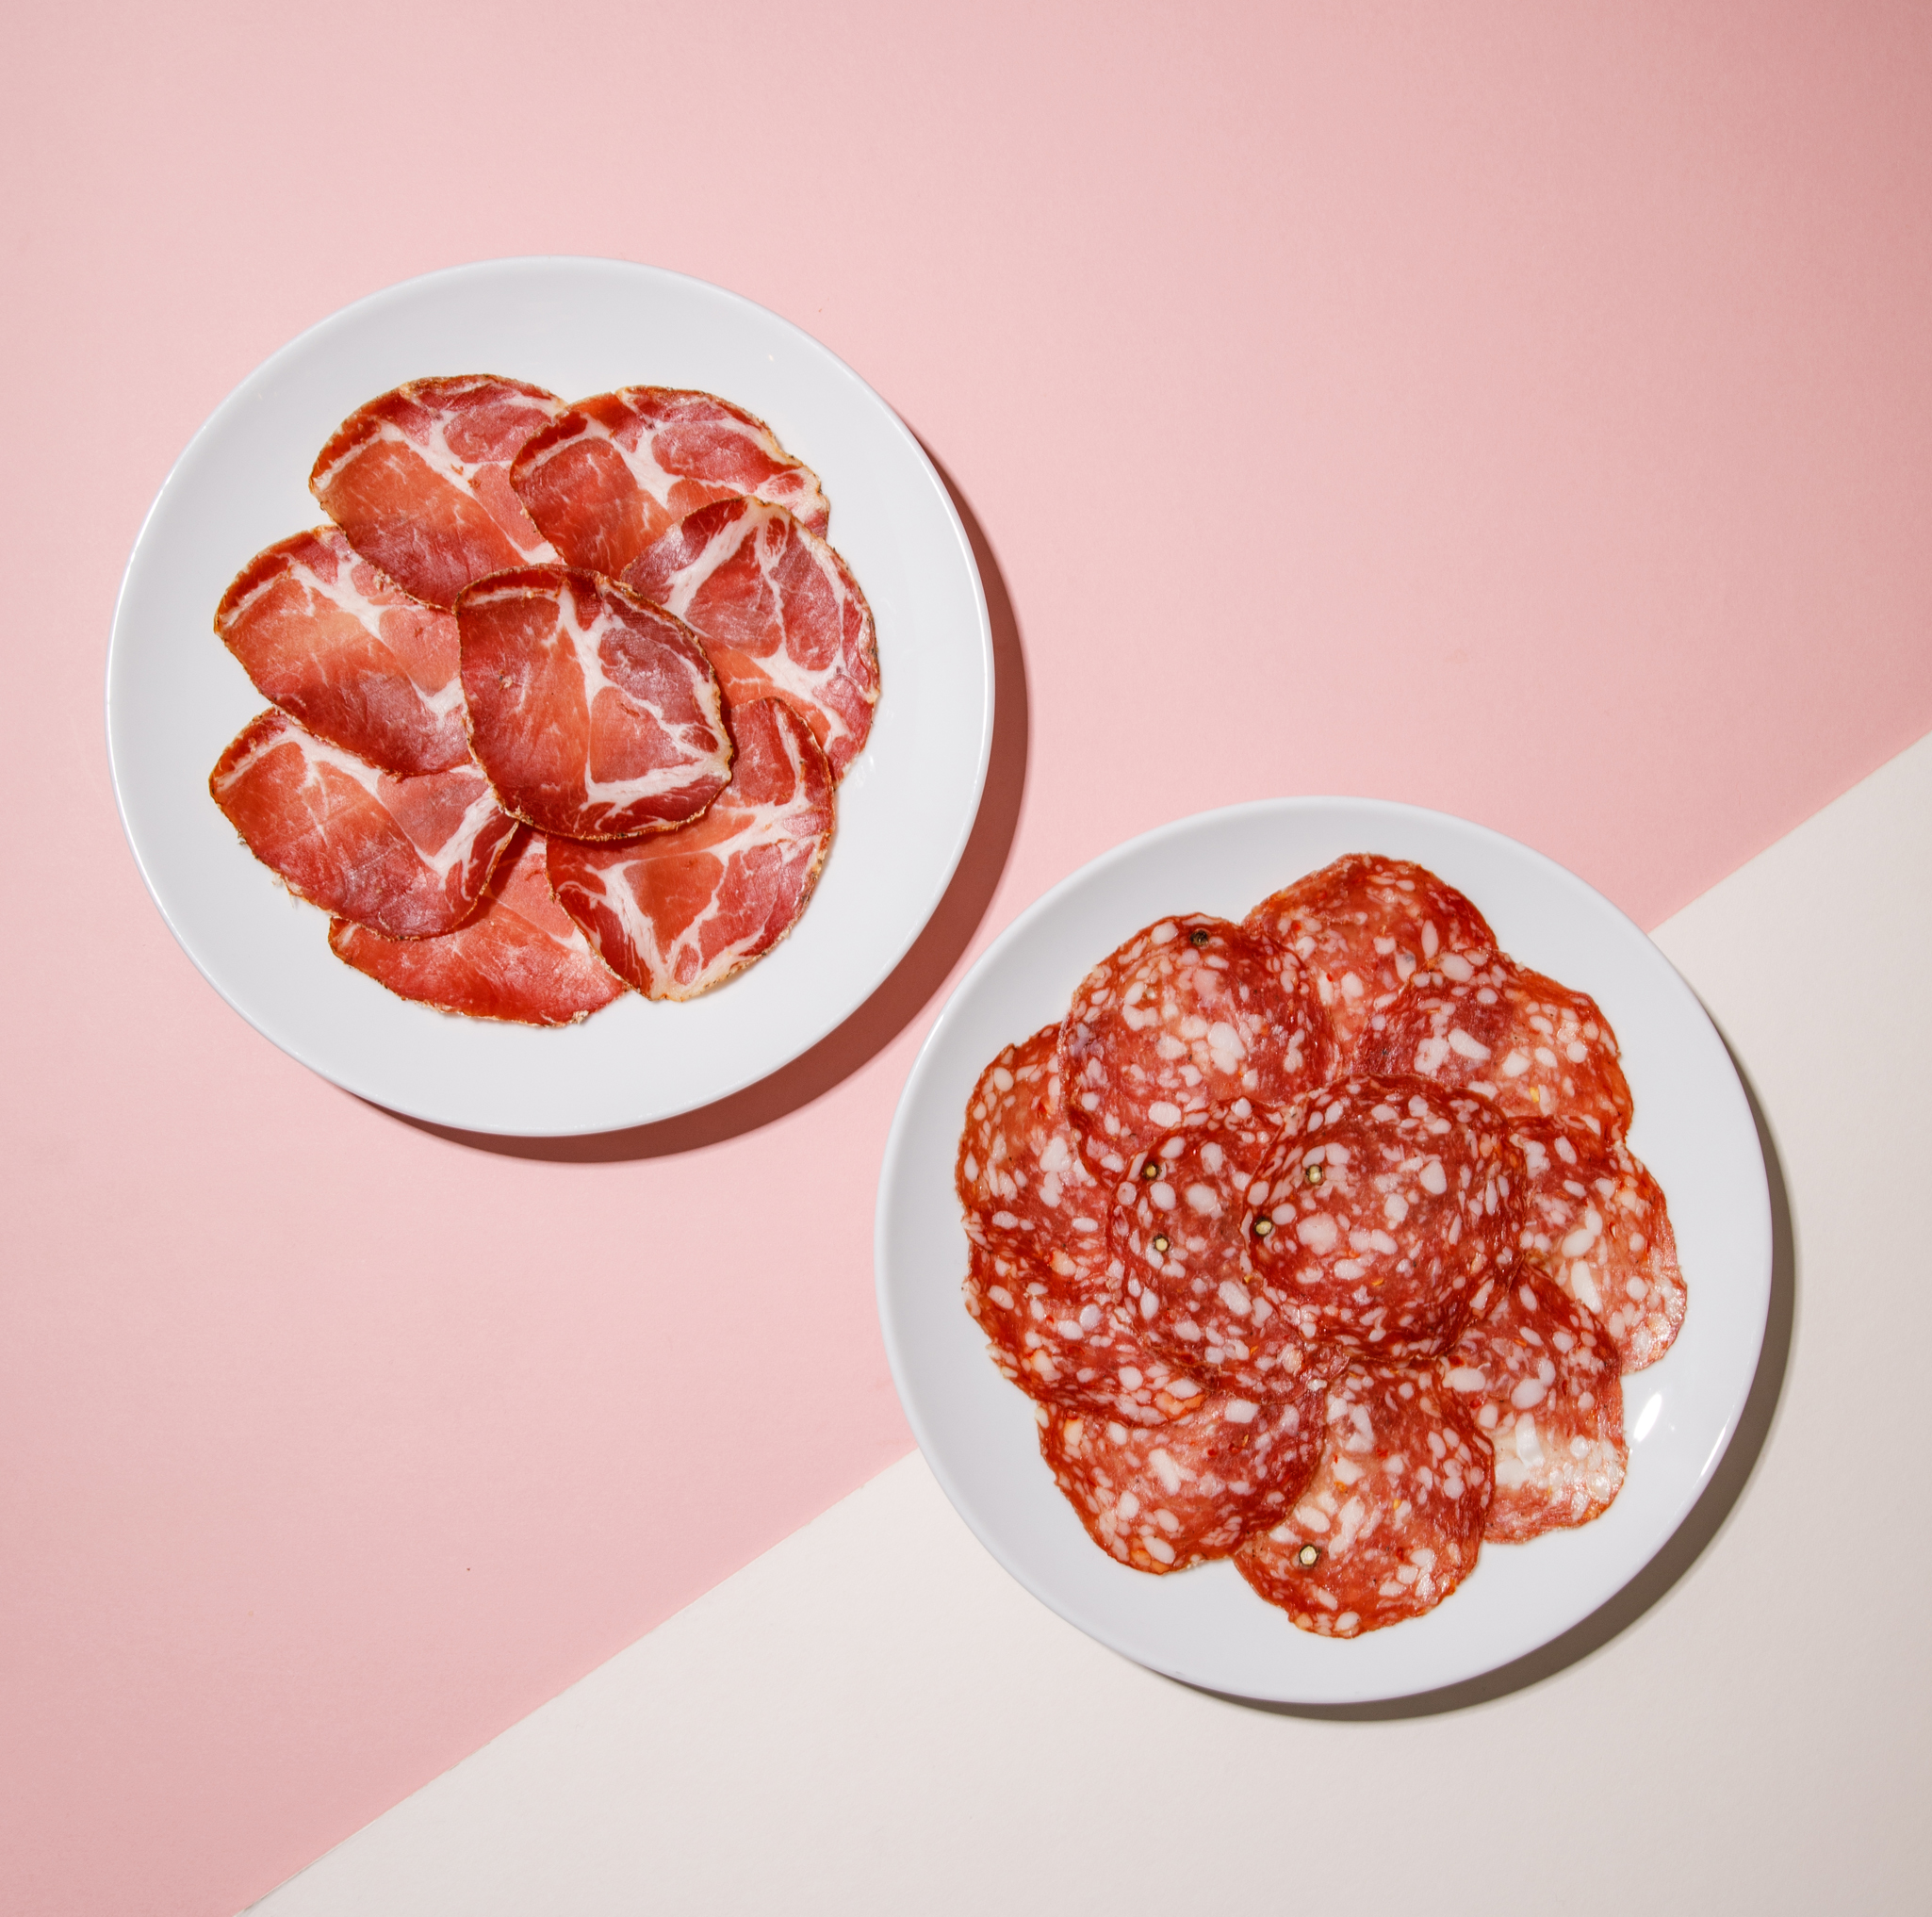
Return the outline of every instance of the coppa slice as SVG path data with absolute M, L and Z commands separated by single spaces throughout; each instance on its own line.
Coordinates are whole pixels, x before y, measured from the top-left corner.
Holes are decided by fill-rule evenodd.
M 228 588 L 215 615 L 215 629 L 261 693 L 313 732 L 401 777 L 421 775 L 462 765 L 470 758 L 463 718 L 456 622 L 451 615 L 408 596 L 333 526 L 301 533 L 267 549 L 246 566 Z
M 1449 978 L 1466 978 L 1498 950 L 1496 938 L 1482 914 L 1466 897 L 1422 866 L 1377 855 L 1349 855 L 1277 892 L 1252 911 L 1244 923 L 1295 951 L 1307 969 L 1336 1040 L 1339 1070 L 1350 1070 L 1350 1055 L 1372 1013 L 1420 970 L 1437 969 Z
M 545 841 L 527 827 L 518 827 L 518 838 L 502 859 L 475 914 L 457 930 L 434 939 L 404 942 L 388 939 L 339 917 L 330 924 L 330 946 L 337 957 L 403 998 L 465 1016 L 537 1025 L 558 1025 L 576 1022 L 615 1000 L 626 989 L 592 953 L 581 931 L 551 897 L 545 868 Z
M 626 583 L 683 619 L 701 635 L 727 697 L 733 704 L 769 696 L 783 698 L 809 722 L 839 778 L 865 744 L 880 691 L 873 614 L 860 590 L 839 554 L 783 507 L 733 497 L 704 507 L 681 520 L 644 550 L 623 574 Z
M 1416 975 L 1401 994 L 1372 1015 L 1357 1047 L 1357 1071 L 1378 1074 L 1413 1073 L 1482 1097 L 1511 1119 L 1560 1119 L 1580 1123 L 1601 1139 L 1619 1138 L 1631 1121 L 1632 1104 L 1613 1031 L 1592 998 L 1498 957 L 1465 980 L 1438 971 Z
M 471 746 L 505 810 L 548 834 L 596 841 L 623 839 L 682 826 L 701 814 L 726 786 L 733 749 L 715 679 L 698 640 L 679 621 L 608 579 L 557 565 L 499 573 L 461 595 L 457 614 Z
M 1493 1541 L 1523 1542 L 1552 1529 L 1585 1524 L 1609 1507 L 1624 1482 L 1626 1452 L 1622 1425 L 1622 1395 L 1615 1350 L 1594 1318 L 1531 1265 L 1508 1281 L 1485 1286 L 1450 1360 L 1445 1382 L 1463 1402 L 1494 1449 L 1495 1490 L 1483 1534 Z
M 804 720 L 778 700 L 761 700 L 730 710 L 738 753 L 729 781 L 701 819 L 678 830 L 617 846 L 550 841 L 549 877 L 557 898 L 614 972 L 652 999 L 689 999 L 721 983 L 783 940 L 805 909 L 829 847 L 835 817 L 832 773 Z
M 511 481 L 535 523 L 568 563 L 618 577 L 647 546 L 685 516 L 725 497 L 750 496 L 788 508 L 815 533 L 826 532 L 829 511 L 814 474 L 784 451 L 766 424 L 743 409 L 706 392 L 631 386 L 580 401 L 520 450 Z
M 1058 1484 L 1096 1544 L 1131 1567 L 1157 1575 L 1229 1553 L 1247 1532 L 1285 1513 L 1306 1486 L 1320 1454 L 1322 1385 L 1317 1382 L 1282 1400 L 1268 1401 L 1215 1393 L 1198 1409 L 1158 1427 L 1137 1426 L 1086 1413 L 1040 1406 L 1040 1450 Z
M 1220 1106 L 1242 1099 L 1281 1106 L 1327 1075 L 1327 1037 L 1295 955 L 1222 919 L 1195 914 L 1163 919 L 1132 937 L 1092 971 L 1078 988 L 1061 1029 L 1060 1053 L 1074 1123 L 1132 1152 Z
M 1471 1299 L 1485 1279 L 1513 1270 L 1523 1212 L 1505 1130 L 1478 1098 L 1454 1098 L 1424 1080 L 1353 1078 L 1307 1094 L 1287 1115 L 1281 1140 L 1248 1195 L 1247 1222 L 1256 1277 L 1276 1307 L 1298 1321 L 1307 1340 L 1333 1340 L 1377 1361 L 1427 1358 L 1449 1351 L 1461 1330 Z
M 1586 1128 L 1557 1123 L 1520 1122 L 1512 1131 L 1525 1164 L 1523 1246 L 1547 1264 L 1564 1290 L 1601 1319 L 1626 1374 L 1646 1368 L 1662 1356 L 1674 1341 L 1685 1315 L 1687 1297 L 1663 1194 L 1649 1172 L 1620 1140 L 1603 1141 Z
M 548 561 L 556 556 L 510 487 L 510 463 L 528 439 L 563 411 L 563 401 L 539 387 L 490 375 L 416 380 L 379 397 L 351 415 L 321 451 L 310 475 L 311 492 L 358 551 L 385 569 L 409 595 L 450 610 L 464 587 L 489 573 Z
M 1358 1365 L 1334 1384 L 1327 1399 L 1326 1445 L 1312 1482 L 1282 1522 L 1244 1543 L 1234 1559 L 1242 1575 L 1266 1600 L 1285 1610 L 1299 1629 L 1324 1636 L 1351 1637 L 1423 1614 L 1451 1593 L 1478 1560 L 1491 1493 L 1491 1447 L 1439 1384 L 1435 1367 L 1406 1370 Z
M 210 794 L 257 858 L 276 871 L 293 892 L 335 913 L 399 939 L 423 939 L 451 931 L 469 915 L 516 827 L 494 802 L 488 784 L 474 767 L 397 779 L 342 748 L 312 736 L 278 710 L 254 720 L 223 752 L 210 778 Z

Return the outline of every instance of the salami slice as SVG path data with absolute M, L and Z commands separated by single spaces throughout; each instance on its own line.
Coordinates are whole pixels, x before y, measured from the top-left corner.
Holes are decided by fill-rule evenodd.
M 1663 1194 L 1649 1172 L 1620 1140 L 1604 1141 L 1584 1127 L 1531 1122 L 1515 1125 L 1513 1135 L 1525 1161 L 1523 1245 L 1547 1265 L 1564 1290 L 1601 1319 L 1626 1373 L 1641 1370 L 1660 1359 L 1673 1343 L 1685 1315 L 1687 1295 Z
M 405 778 L 395 778 L 336 746 L 316 738 L 278 710 L 253 720 L 223 752 L 209 779 L 211 795 L 257 858 L 279 874 L 291 891 L 334 913 L 401 940 L 427 938 L 449 932 L 467 919 L 516 827 L 492 799 L 488 784 L 473 766 Z
M 463 1016 L 545 1026 L 571 1024 L 614 1001 L 626 989 L 592 953 L 581 933 L 550 896 L 545 867 L 545 841 L 526 827 L 519 827 L 517 839 L 501 860 L 476 913 L 455 931 L 434 938 L 401 942 L 337 917 L 328 936 L 335 955 L 403 998 Z
M 454 617 L 405 595 L 380 568 L 359 555 L 338 529 L 328 527 L 294 535 L 259 553 L 229 586 L 215 615 L 215 630 L 264 696 L 298 720 L 307 730 L 400 777 L 449 770 L 469 761 L 458 673 L 458 639 Z
M 559 901 L 614 971 L 648 998 L 682 1000 L 711 990 L 770 950 L 790 931 L 806 908 L 828 850 L 834 828 L 834 784 L 830 769 L 806 723 L 782 702 L 767 699 L 733 707 L 729 716 L 737 749 L 729 783 L 696 823 L 627 844 L 599 845 L 552 839 L 548 850 L 550 884 Z
M 506 811 L 549 834 L 589 841 L 621 840 L 681 826 L 699 816 L 726 786 L 733 756 L 719 690 L 700 644 L 682 623 L 608 579 L 558 565 L 499 573 L 464 593 L 457 606 L 464 687 L 472 749 Z
M 1272 1402 L 1216 1392 L 1197 1409 L 1158 1427 L 1138 1426 L 1080 1411 L 1040 1407 L 1041 1451 L 1057 1483 L 1096 1544 L 1134 1569 L 1159 1575 L 1229 1553 L 1248 1532 L 1285 1513 L 1307 1485 L 1322 1448 L 1322 1387 L 1318 1383 Z
M 839 778 L 866 743 L 880 689 L 873 614 L 840 555 L 783 507 L 735 496 L 703 507 L 677 523 L 644 550 L 622 576 L 634 590 L 676 614 L 700 634 L 729 703 L 777 696 L 808 721 Z
M 1607 1509 L 1623 1483 L 1626 1457 L 1622 1422 L 1622 1394 L 1615 1350 L 1596 1319 L 1532 1265 L 1485 1287 L 1449 1361 L 1445 1379 L 1493 1447 L 1495 1489 L 1483 1533 L 1490 1541 L 1524 1542 L 1552 1529 L 1584 1524 Z
M 1630 1122 L 1632 1104 L 1613 1031 L 1593 999 L 1498 957 L 1465 980 L 1438 971 L 1417 974 L 1399 996 L 1372 1015 L 1357 1047 L 1357 1070 L 1377 1074 L 1416 1073 L 1451 1090 L 1479 1095 L 1510 1119 L 1560 1119 L 1581 1124 L 1602 1139 L 1619 1138 Z
M 814 474 L 785 451 L 768 427 L 749 412 L 705 392 L 631 386 L 580 401 L 522 447 L 512 472 L 512 483 L 538 527 L 569 564 L 616 576 L 677 520 L 721 499 L 747 496 L 787 508 L 815 533 L 826 532 L 829 511 Z
M 1283 1522 L 1248 1539 L 1235 1555 L 1236 1566 L 1262 1598 L 1285 1610 L 1298 1628 L 1319 1635 L 1349 1638 L 1426 1613 L 1452 1592 L 1477 1562 L 1491 1496 L 1491 1447 L 1438 1381 L 1436 1366 L 1409 1370 L 1358 1365 L 1331 1386 L 1326 1405 L 1326 1442 L 1313 1479 Z
M 1192 913 L 1163 919 L 1132 937 L 1091 972 L 1078 988 L 1061 1029 L 1060 1053 L 1075 1124 L 1131 1152 L 1237 1099 L 1282 1106 L 1328 1074 L 1327 1035 L 1295 955 L 1222 919 Z
M 1473 1295 L 1485 1279 L 1513 1270 L 1523 1213 L 1506 1131 L 1479 1099 L 1451 1096 L 1425 1081 L 1352 1078 L 1310 1092 L 1288 1112 L 1280 1143 L 1250 1191 L 1245 1220 L 1259 1286 L 1281 1312 L 1296 1319 L 1307 1340 L 1331 1340 L 1381 1362 L 1431 1357 L 1448 1351 L 1458 1336 Z
M 450 610 L 463 588 L 489 573 L 549 561 L 557 557 L 510 486 L 510 463 L 528 439 L 562 413 L 564 402 L 537 386 L 486 375 L 416 380 L 379 397 L 351 415 L 321 451 L 309 477 L 312 493 L 359 553 L 385 570 L 405 592 L 434 606 Z
M 1466 979 L 1499 948 L 1482 914 L 1464 894 L 1420 865 L 1376 855 L 1348 855 L 1277 893 L 1254 909 L 1244 923 L 1293 950 L 1302 958 L 1331 1024 L 1343 1072 L 1369 1016 L 1420 970 L 1439 969 L 1447 977 Z

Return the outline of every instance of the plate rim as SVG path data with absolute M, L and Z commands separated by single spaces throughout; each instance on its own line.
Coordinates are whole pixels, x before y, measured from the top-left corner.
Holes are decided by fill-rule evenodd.
M 1752 1123 L 1754 1256 L 1749 1362 L 1724 1411 L 1719 1435 L 1660 1535 L 1587 1610 L 1473 1669 L 1459 1669 L 1423 1686 L 1367 1682 L 1350 1690 L 1308 1696 L 1268 1687 L 1234 1689 L 1151 1659 L 1070 1598 L 1043 1587 L 980 1525 L 938 1447 L 917 1395 L 908 1388 L 909 1365 L 892 1297 L 891 1213 L 895 1193 L 908 1175 L 914 1108 L 966 998 L 1067 894 L 1160 842 L 1214 823 L 1345 806 L 1469 832 L 1510 848 L 1560 886 L 1577 889 L 1621 920 L 1650 951 L 1678 993 L 1711 1031 L 1748 1119 L 1752 1112 L 1750 1094 L 1721 1030 L 1681 973 L 1637 922 L 1580 877 L 1533 846 L 1464 815 L 1373 795 L 1332 793 L 1265 797 L 1182 815 L 1113 845 L 1069 872 L 1017 914 L 958 980 L 922 1044 L 903 1085 L 882 1155 L 874 1230 L 875 1301 L 892 1383 L 920 1452 L 956 1513 L 981 1546 L 1023 1590 L 1066 1622 L 1122 1657 L 1180 1682 L 1239 1701 L 1329 1709 L 1425 1696 L 1508 1667 L 1574 1630 L 1631 1584 L 1678 1533 L 1708 1491 L 1736 1434 L 1762 1360 L 1775 1279 L 1775 1242 L 1769 1173 L 1760 1137 Z

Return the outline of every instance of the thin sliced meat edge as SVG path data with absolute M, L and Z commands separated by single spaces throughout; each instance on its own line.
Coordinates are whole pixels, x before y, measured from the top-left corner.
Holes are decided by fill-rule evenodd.
M 834 783 L 828 763 L 805 721 L 781 701 L 768 699 L 731 709 L 730 719 L 738 748 L 729 781 L 696 824 L 626 844 L 605 846 L 553 839 L 549 848 L 549 877 L 558 899 L 614 972 L 652 999 L 688 999 L 712 990 L 768 952 L 789 933 L 805 910 L 828 851 L 835 826 Z
M 747 411 L 707 392 L 636 385 L 580 401 L 523 447 L 511 472 L 512 484 L 534 521 L 566 562 L 615 577 L 681 517 L 722 499 L 750 496 L 788 509 L 816 534 L 827 532 L 829 510 L 815 475 L 785 451 L 768 426 Z
M 213 627 L 260 693 L 312 732 L 400 777 L 450 770 L 469 761 L 459 678 L 459 638 L 453 615 L 410 597 L 378 566 L 361 555 L 338 528 L 326 526 L 294 535 L 266 549 L 241 570 L 220 602 Z
M 465 591 L 457 604 L 462 678 L 472 750 L 505 811 L 547 834 L 582 841 L 620 841 L 684 827 L 703 814 L 729 782 L 734 750 L 717 681 L 700 642 L 682 622 L 608 577 L 548 565 L 499 573 Z
M 623 573 L 626 583 L 682 619 L 700 634 L 730 704 L 769 696 L 781 697 L 808 721 L 839 778 L 865 745 L 880 692 L 874 616 L 858 583 L 836 551 L 783 506 L 732 497 L 692 512 L 645 549 Z
M 257 859 L 276 872 L 292 892 L 331 912 L 398 939 L 429 939 L 453 930 L 469 916 L 515 830 L 474 765 L 401 779 L 308 732 L 278 709 L 259 715 L 226 747 L 209 778 L 210 795 Z
M 336 956 L 399 996 L 448 1013 L 499 1022 L 553 1026 L 576 1023 L 621 996 L 627 988 L 598 958 L 580 930 L 555 902 L 548 883 L 544 838 L 521 827 L 475 914 L 459 929 L 435 939 L 398 942 L 341 918 L 332 921 L 328 940 Z
M 528 440 L 562 414 L 565 402 L 538 386 L 487 374 L 414 380 L 368 402 L 346 419 L 320 452 L 310 476 L 310 491 L 359 552 L 388 573 L 408 594 L 448 611 L 465 587 L 490 573 L 555 560 L 556 554 L 520 502 L 510 483 L 511 463 Z

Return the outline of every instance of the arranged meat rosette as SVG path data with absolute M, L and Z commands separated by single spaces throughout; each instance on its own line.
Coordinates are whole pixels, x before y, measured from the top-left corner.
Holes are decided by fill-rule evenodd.
M 1627 1467 L 1621 1376 L 1660 1360 L 1682 1325 L 1687 1296 L 1662 1193 L 1627 1144 L 1633 1104 L 1613 1026 L 1591 998 L 1514 962 L 1472 901 L 1419 865 L 1369 854 L 1349 856 L 1274 893 L 1238 924 L 1198 913 L 1156 919 L 1099 962 L 1076 990 L 1064 1018 L 992 1059 L 970 1099 L 955 1177 L 970 1247 L 965 1301 L 1001 1373 L 1033 1400 L 1044 1463 L 1093 1542 L 1128 1568 L 1161 1576 L 1226 1556 L 1259 1596 L 1310 1633 L 1346 1639 L 1427 1613 L 1469 1576 L 1484 1543 L 1515 1545 L 1599 1516 L 1619 1492 Z
M 272 706 L 222 752 L 209 791 L 249 848 L 296 894 L 326 909 L 336 956 L 400 996 L 463 1016 L 544 1025 L 574 1023 L 629 992 L 675 1001 L 712 990 L 773 949 L 805 912 L 835 835 L 837 784 L 865 745 L 880 690 L 874 616 L 849 567 L 827 540 L 830 511 L 817 478 L 752 414 L 710 393 L 638 386 L 568 404 L 523 381 L 471 374 L 414 380 L 357 408 L 317 456 L 309 486 L 333 523 L 277 542 L 243 566 L 216 610 L 215 631 Z

